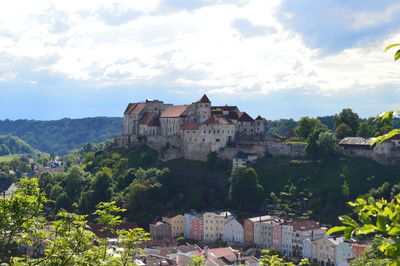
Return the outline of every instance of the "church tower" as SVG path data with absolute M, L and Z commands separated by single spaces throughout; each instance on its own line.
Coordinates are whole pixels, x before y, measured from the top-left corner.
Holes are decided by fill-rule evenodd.
M 195 104 L 196 108 L 196 119 L 198 123 L 202 123 L 211 117 L 211 103 L 207 96 L 204 94 L 202 98 L 198 100 Z

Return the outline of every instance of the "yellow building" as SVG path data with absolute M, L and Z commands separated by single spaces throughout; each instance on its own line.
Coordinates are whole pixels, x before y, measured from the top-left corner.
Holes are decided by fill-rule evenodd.
M 167 217 L 163 217 L 161 221 L 166 222 L 170 224 L 171 226 L 171 233 L 172 237 L 182 236 L 185 231 L 185 216 L 181 215 L 175 215 L 177 216 Z

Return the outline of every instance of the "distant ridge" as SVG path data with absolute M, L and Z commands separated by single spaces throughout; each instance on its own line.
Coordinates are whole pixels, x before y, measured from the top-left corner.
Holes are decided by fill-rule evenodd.
M 93 117 L 76 119 L 65 118 L 57 120 L 48 120 L 50 121 L 21 119 L 19 120 L 0 120 L 0 135 L 5 135 L 10 134 L 18 137 L 36 149 L 48 153 L 54 152 L 59 155 L 65 155 L 69 153 L 73 150 L 79 148 L 84 144 L 89 142 L 94 143 L 102 142 L 113 137 L 122 130 L 122 123 L 123 119 L 119 117 Z

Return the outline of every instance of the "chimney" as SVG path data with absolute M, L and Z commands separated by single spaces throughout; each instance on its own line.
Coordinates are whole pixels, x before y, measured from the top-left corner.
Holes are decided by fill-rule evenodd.
M 205 246 L 204 251 L 204 256 L 207 260 L 208 256 L 208 246 Z

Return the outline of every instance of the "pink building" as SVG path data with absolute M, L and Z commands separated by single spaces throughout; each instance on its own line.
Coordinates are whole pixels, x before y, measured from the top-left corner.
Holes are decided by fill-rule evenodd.
M 275 250 L 281 251 L 282 247 L 282 228 L 280 224 L 275 222 L 272 225 L 272 248 L 277 249 Z
M 202 216 L 198 217 L 194 216 L 191 216 L 190 219 L 190 225 L 189 236 L 191 239 L 202 240 L 203 240 L 203 233 L 204 235 L 203 226 L 203 218 Z

